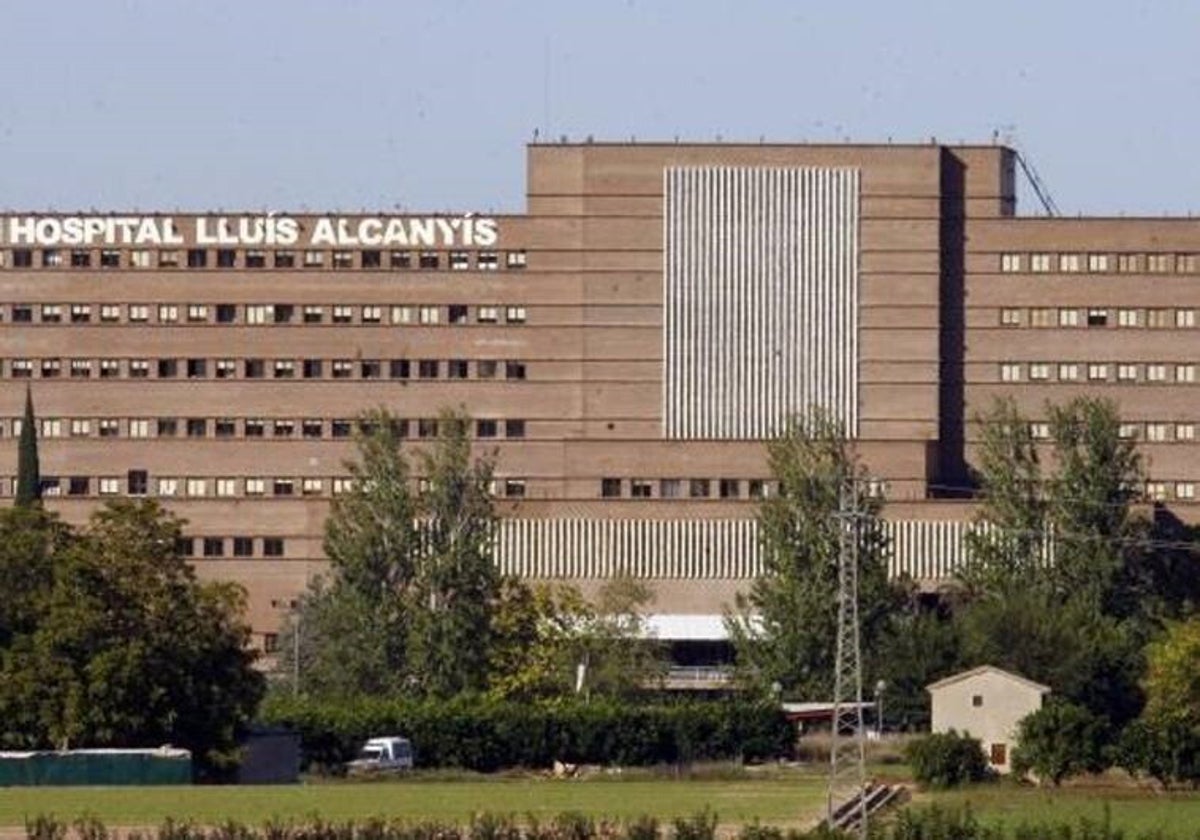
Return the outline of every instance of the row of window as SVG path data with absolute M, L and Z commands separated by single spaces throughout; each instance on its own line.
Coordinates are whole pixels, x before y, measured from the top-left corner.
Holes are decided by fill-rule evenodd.
M 1164 421 L 1149 421 L 1147 422 L 1122 422 L 1118 428 L 1118 437 L 1127 440 L 1139 440 L 1156 443 L 1171 442 L 1192 442 L 1196 440 L 1196 424 L 1192 422 Z M 1051 436 L 1051 427 L 1048 422 L 1035 421 L 1030 423 L 1030 435 L 1037 440 L 1049 440 Z
M 36 375 L 44 379 L 60 378 L 89 379 L 95 374 L 100 379 L 124 378 L 191 379 L 385 379 L 407 380 L 413 378 L 428 380 L 443 378 L 461 380 L 471 379 L 472 366 L 475 379 L 526 380 L 527 364 L 519 360 L 419 359 L 250 359 L 164 358 L 160 359 L 16 358 L 8 361 L 9 377 L 28 380 Z M 4 364 L 0 360 L 0 374 Z
M 324 419 L 316 418 L 292 419 L 177 417 L 152 418 L 41 418 L 38 425 L 39 433 L 42 438 L 122 438 L 169 438 L 183 436 L 190 438 L 260 438 L 290 439 L 298 436 L 305 439 L 348 438 L 352 436 L 358 421 L 349 419 Z M 477 418 L 472 421 L 475 438 L 483 439 L 523 439 L 526 435 L 525 419 Z M 437 438 L 440 421 L 436 418 L 404 419 L 395 417 L 392 428 L 397 437 Z M 20 435 L 22 422 L 19 417 L 9 420 L 13 437 Z M 6 424 L 0 419 L 0 434 Z
M 745 498 L 760 499 L 770 495 L 772 483 L 764 479 L 751 479 L 723 478 L 719 479 L 699 478 L 684 479 L 680 478 L 648 479 L 642 478 L 624 479 L 614 478 L 601 478 L 599 495 L 603 498 L 684 498 L 703 499 L 710 498 L 733 499 Z
M 1150 363 L 1062 362 L 1058 363 L 1044 362 L 1002 362 L 999 366 L 999 377 L 1001 382 L 1046 381 L 1074 382 L 1078 381 L 1101 382 L 1115 381 L 1122 382 L 1195 383 L 1197 366 L 1192 363 Z
M 214 268 L 279 269 L 331 267 L 337 269 L 437 270 L 445 267 L 451 270 L 496 270 L 502 267 L 518 270 L 527 267 L 526 250 L 492 251 L 455 250 L 446 252 L 431 250 L 321 250 L 212 249 L 200 248 L 154 250 L 146 249 L 126 251 L 119 249 L 38 249 L 16 248 L 6 252 L 0 250 L 0 265 L 10 265 L 14 268 L 61 268 L 88 269 L 94 266 L 106 269 L 127 267 L 137 269 Z
M 1005 273 L 1048 273 L 1056 271 L 1060 273 L 1141 273 L 1196 273 L 1199 264 L 1197 254 L 1183 253 L 1053 253 L 1041 252 L 1029 253 L 1009 252 L 999 254 L 999 269 Z
M 258 539 L 249 536 L 221 537 L 199 537 L 180 537 L 176 544 L 176 553 L 184 557 L 192 557 L 219 558 L 229 556 L 237 558 L 250 558 L 258 556 L 272 558 L 285 557 L 285 541 L 278 537 L 265 537 Z
M 192 324 L 246 324 L 250 325 L 283 324 L 346 324 L 435 325 L 439 324 L 462 325 L 472 323 L 472 308 L 476 324 L 525 324 L 528 316 L 524 305 L 488 305 L 470 306 L 466 304 L 430 305 L 212 304 L 79 304 L 49 303 L 38 305 L 19 303 L 11 305 L 10 316 L 13 323 L 36 323 L 51 324 L 125 323 Z
M 215 498 L 316 497 L 335 496 L 350 492 L 354 486 L 354 479 L 348 476 L 326 477 L 190 477 L 168 476 L 151 477 L 145 469 L 130 469 L 125 476 L 69 476 L 65 477 L 45 476 L 41 478 L 42 497 L 139 496 L 151 495 L 167 499 L 178 498 L 201 499 Z M 494 480 L 491 489 L 494 494 L 509 497 L 524 497 L 526 479 L 507 477 Z M 419 478 L 414 481 L 414 490 L 424 492 L 428 487 L 428 479 Z
M 1027 326 L 1038 327 L 1100 327 L 1193 328 L 1197 325 L 1196 310 L 1192 308 L 1115 308 L 1095 307 L 1085 308 L 1065 307 L 1055 308 L 1042 307 L 1038 308 L 1002 308 L 999 313 L 1000 326 L 1015 327 Z

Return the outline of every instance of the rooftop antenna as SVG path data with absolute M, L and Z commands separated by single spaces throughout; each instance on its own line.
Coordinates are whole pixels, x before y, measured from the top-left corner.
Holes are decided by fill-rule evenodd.
M 1061 212 L 1051 196 L 1047 186 L 1043 182 L 1033 164 L 1028 158 L 1016 136 L 1015 126 L 1004 126 L 1003 142 L 1013 150 L 1015 158 L 1022 171 L 1026 177 L 1035 195 L 1041 204 L 1047 216 L 1054 217 L 1060 216 Z

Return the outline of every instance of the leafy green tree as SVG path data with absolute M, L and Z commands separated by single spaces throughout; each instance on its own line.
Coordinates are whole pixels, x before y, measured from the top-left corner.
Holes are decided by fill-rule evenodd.
M 31 390 L 27 386 L 23 419 L 18 442 L 18 467 L 15 500 L 16 507 L 31 507 L 41 499 L 41 488 L 36 425 Z
M 574 635 L 571 653 L 575 663 L 583 662 L 583 688 L 588 696 L 626 697 L 645 690 L 665 674 L 665 658 L 660 645 L 652 638 L 646 617 L 647 610 L 653 601 L 653 590 L 642 581 L 625 574 L 620 574 L 605 582 L 594 601 L 584 612 L 585 621 Z
M 1033 773 L 1041 779 L 1049 780 L 1056 788 L 1066 777 L 1088 773 L 1099 773 L 1108 767 L 1108 748 L 1112 735 L 1107 719 L 1094 714 L 1084 707 L 1060 700 L 1052 697 L 1042 708 L 1024 717 L 1018 725 L 1018 745 L 1013 754 L 1013 770 L 1019 774 Z
M 243 621 L 244 593 L 231 583 L 199 583 L 177 548 L 181 522 L 152 501 L 117 501 L 97 510 L 86 528 L 55 562 L 53 581 L 34 631 L 18 639 L 4 656 L 0 681 L 0 742 L 15 746 L 155 746 L 168 742 L 191 749 L 203 770 L 217 773 L 235 763 L 238 730 L 253 716 L 264 686 L 248 648 L 249 628 Z
M 44 609 L 46 600 L 53 584 L 55 560 L 68 545 L 71 538 L 69 528 L 54 515 L 38 506 L 0 509 L 0 650 L 7 648 L 14 638 L 33 632 Z
M 913 594 L 906 605 L 896 611 L 886 633 L 880 640 L 876 656 L 878 677 L 883 680 L 882 695 L 884 718 L 887 726 L 904 730 L 927 729 L 930 722 L 930 707 L 926 686 L 955 672 L 961 665 L 961 649 L 960 628 L 943 605 L 927 605 Z
M 867 474 L 852 454 L 839 424 L 825 413 L 817 412 L 792 420 L 780 435 L 768 443 L 768 463 L 779 490 L 762 503 L 758 517 L 763 553 L 763 574 L 756 578 L 747 594 L 739 596 L 726 620 L 736 651 L 741 678 L 762 690 L 778 685 L 786 697 L 825 698 L 831 694 L 837 614 L 838 559 L 844 520 L 837 515 L 843 503 L 851 501 L 860 514 L 854 534 L 857 541 L 859 604 L 863 650 L 871 654 L 884 633 L 897 595 L 888 583 L 885 563 L 886 537 L 877 517 L 882 503 L 868 493 Z
M 1149 716 L 1176 717 L 1200 724 L 1200 615 L 1183 621 L 1169 623 L 1162 637 L 1149 644 L 1146 657 L 1147 665 L 1143 684 L 1146 695 L 1145 713 Z

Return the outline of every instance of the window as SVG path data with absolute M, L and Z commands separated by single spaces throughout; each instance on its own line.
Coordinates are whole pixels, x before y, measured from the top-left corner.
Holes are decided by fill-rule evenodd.
M 322 267 L 324 263 L 324 253 L 319 250 L 305 250 L 303 257 L 303 264 L 305 268 L 309 268 Z
M 116 359 L 101 359 L 99 362 L 99 374 L 100 378 L 117 378 L 120 374 L 120 362 Z
M 622 494 L 622 481 L 618 478 L 602 478 L 601 483 L 601 497 L 606 498 L 619 498 Z
M 32 251 L 28 249 L 14 249 L 12 252 L 12 266 L 19 268 L 25 268 L 32 267 Z
M 505 421 L 505 437 L 510 439 L 515 438 L 524 438 L 526 434 L 526 424 L 524 419 L 510 419 Z
M 1181 441 L 1191 441 L 1195 439 L 1195 425 L 1192 423 L 1175 423 L 1174 435 L 1175 439 Z
M 207 262 L 207 251 L 204 249 L 195 248 L 187 250 L 187 266 L 190 268 L 202 268 L 206 266 Z
M 449 265 L 451 270 L 467 270 L 470 266 L 470 258 L 469 253 L 461 251 L 452 251 L 449 255 Z
M 1049 272 L 1051 263 L 1050 255 L 1045 253 L 1039 253 L 1030 255 L 1030 271 L 1037 273 L 1042 273 Z
M 1031 326 L 1038 327 L 1051 327 L 1054 325 L 1056 318 L 1055 310 L 1048 308 L 1036 308 L 1030 310 L 1030 320 Z
M 106 323 L 118 322 L 120 319 L 120 306 L 113 304 L 106 304 L 100 306 L 99 317 L 100 321 Z
M 1109 271 L 1109 258 L 1107 254 L 1099 254 L 1093 253 L 1088 255 L 1088 271 L 1094 273 L 1103 273 Z
M 43 437 L 50 438 L 57 438 L 63 436 L 63 424 L 61 419 L 52 418 L 42 419 L 40 433 Z
M 1070 273 L 1079 272 L 1081 269 L 1081 260 L 1079 254 L 1062 254 L 1059 258 L 1059 272 Z
M 391 251 L 389 255 L 389 267 L 393 269 L 409 269 L 412 265 L 411 253 L 406 251 Z
M 89 323 L 91 319 L 91 307 L 87 304 L 75 304 L 70 306 L 70 319 L 71 323 Z
M 972 695 L 972 707 L 978 708 L 983 706 L 983 697 L 980 695 Z
M 63 261 L 61 252 L 55 249 L 46 249 L 42 251 L 42 267 L 60 267 Z
M 1108 364 L 1098 364 L 1094 363 L 1088 365 L 1087 372 L 1088 379 L 1091 381 L 1106 381 L 1108 378 Z
M 176 540 L 175 549 L 176 553 L 183 557 L 190 557 L 194 556 L 195 549 L 194 544 L 194 539 L 185 537 L 182 537 Z
M 157 319 L 159 323 L 173 323 L 178 321 L 179 315 L 178 306 L 174 305 L 165 304 L 159 306 Z
M 336 269 L 348 269 L 353 268 L 353 252 L 345 250 L 335 250 L 332 254 L 332 267 Z
M 335 305 L 332 309 L 332 323 L 350 324 L 353 320 L 353 307 L 346 305 Z
M 266 255 L 264 251 L 252 249 L 246 251 L 245 258 L 245 268 L 264 268 L 266 264 Z
M 439 307 L 433 306 L 420 306 L 418 312 L 419 323 L 424 324 L 437 324 L 439 321 Z
M 158 418 L 156 422 L 156 433 L 158 437 L 173 437 L 177 435 L 178 431 L 178 424 L 176 418 Z
M 284 556 L 284 539 L 276 537 L 265 537 L 263 540 L 263 553 L 264 557 L 280 557 Z
M 526 267 L 527 263 L 527 255 L 525 250 L 507 251 L 506 258 L 506 266 L 510 269 L 522 269 Z
M 499 310 L 497 306 L 482 306 L 477 308 L 477 323 L 497 323 Z
M 249 537 L 234 537 L 232 540 L 232 553 L 234 557 L 249 557 L 253 555 L 253 539 Z M 276 634 L 265 634 L 271 636 Z M 277 646 L 277 636 L 275 640 Z
M 682 494 L 682 479 L 661 479 L 659 485 L 660 492 L 659 494 L 661 498 L 679 498 Z
M 44 304 L 41 308 L 41 321 L 44 323 L 60 323 L 62 320 L 62 310 L 60 306 L 56 304 Z
M 322 323 L 323 319 L 324 308 L 319 305 L 304 305 L 302 313 L 302 321 L 306 324 L 313 324 Z
M 146 438 L 150 437 L 150 420 L 143 418 L 134 418 L 128 420 L 128 436 L 132 438 Z
M 1005 273 L 1013 273 L 1021 271 L 1021 255 L 1014 253 L 1005 253 L 1000 255 L 1000 263 L 1001 271 Z
M 204 557 L 222 557 L 224 554 L 224 539 L 217 537 L 207 537 L 202 539 L 202 552 Z
M 245 359 L 243 363 L 243 374 L 245 378 L 252 379 L 256 379 L 263 378 L 265 374 L 265 360 L 252 358 L 250 359 Z
M 437 269 L 439 266 L 439 256 L 437 252 L 428 251 L 424 251 L 419 254 L 418 261 L 419 268 L 424 269 Z
M 381 323 L 383 310 L 381 306 L 363 306 L 361 312 L 361 319 L 362 323 Z
M 1177 309 L 1175 315 L 1175 326 L 1178 328 L 1194 328 L 1196 323 L 1195 314 L 1195 309 Z
M 405 359 L 393 359 L 389 361 L 389 377 L 395 379 L 409 379 L 411 367 L 409 360 Z
M 1118 381 L 1136 381 L 1138 378 L 1138 366 L 1135 364 L 1121 364 L 1117 366 L 1117 377 Z
M 321 360 L 317 359 L 305 359 L 302 363 L 302 374 L 305 379 L 321 378 L 323 375 L 323 364 Z
M 1192 254 L 1177 254 L 1175 258 L 1175 270 L 1179 273 L 1195 273 L 1196 269 L 1196 256 Z
M 98 491 L 100 495 L 115 495 L 120 493 L 120 480 L 115 477 L 101 477 L 98 481 Z
M 1135 309 L 1119 309 L 1117 313 L 1117 323 L 1119 327 L 1135 327 L 1139 326 L 1139 311 Z
M 60 480 L 56 477 L 42 477 L 39 482 L 40 491 L 42 496 L 49 497 L 60 496 L 62 491 Z
M 1194 383 L 1196 380 L 1196 366 L 1193 364 L 1178 364 L 1175 368 L 1175 381 L 1181 383 Z
M 128 317 L 130 322 L 147 322 L 149 319 L 149 307 L 146 305 L 130 305 L 128 308 Z
M 1050 431 L 1049 424 L 1044 422 L 1034 422 L 1030 424 L 1030 434 L 1033 439 L 1038 440 L 1048 440 L 1050 437 Z
M 1148 381 L 1159 382 L 1163 382 L 1167 380 L 1167 366 L 1164 364 L 1148 364 L 1146 367 L 1146 377 Z
M 203 304 L 189 304 L 187 308 L 187 321 L 190 323 L 202 323 L 208 321 L 208 306 Z
M 1167 441 L 1170 428 L 1169 424 L 1165 423 L 1146 423 L 1146 440 L 1150 442 L 1163 442 Z
M 448 306 L 448 322 L 453 325 L 459 325 L 468 323 L 469 319 L 469 306 L 458 304 L 453 304 Z
M 419 360 L 418 365 L 418 376 L 422 379 L 434 379 L 438 377 L 439 369 L 439 362 L 436 360 Z
M 100 256 L 100 266 L 103 268 L 115 268 L 120 267 L 120 251 L 106 249 L 101 251 Z
M 710 480 L 694 478 L 689 480 L 688 485 L 688 493 L 690 498 L 708 498 L 710 495 Z
M 364 269 L 377 269 L 381 267 L 382 263 L 382 253 L 378 250 L 365 250 L 360 253 L 361 259 L 361 267 Z
M 506 322 L 517 324 L 526 322 L 526 307 L 522 306 L 508 306 L 506 309 Z
M 31 323 L 33 319 L 33 310 L 30 305 L 14 304 L 12 308 L 12 321 L 15 323 Z
M 127 493 L 130 495 L 145 495 L 148 493 L 149 479 L 147 471 L 140 469 L 135 469 L 127 471 Z
M 408 324 L 413 322 L 413 308 L 409 306 L 392 306 L 390 309 L 390 319 L 392 324 Z
M 41 376 L 44 378 L 55 378 L 60 376 L 61 372 L 61 361 L 57 359 L 43 359 L 41 362 Z
M 321 438 L 323 434 L 323 421 L 320 419 L 304 419 L 301 423 L 301 433 L 304 438 L 317 439 Z
M 1117 257 L 1117 270 L 1122 273 L 1136 273 L 1139 269 L 1139 260 L 1137 254 L 1119 254 Z
M 207 420 L 204 418 L 187 418 L 185 423 L 186 435 L 192 438 L 203 437 L 207 437 Z
M 1118 427 L 1118 438 L 1125 440 L 1134 440 L 1139 437 L 1140 429 L 1140 424 L 1134 423 L 1121 423 Z
M 522 380 L 526 379 L 526 365 L 522 362 L 509 360 L 505 362 L 505 378 L 512 380 Z
M 73 418 L 70 423 L 70 433 L 72 437 L 85 437 L 90 436 L 91 430 L 91 420 L 82 418 Z
M 1147 256 L 1147 271 L 1151 273 L 1165 273 L 1171 270 L 1173 262 L 1170 255 L 1164 254 L 1151 254 Z
M 476 264 L 478 270 L 494 270 L 498 269 L 499 261 L 499 257 L 498 253 L 489 251 L 477 252 Z
M 324 486 L 321 478 L 304 478 L 301 483 L 301 489 L 302 495 L 309 496 L 317 496 L 322 494 Z
M 1002 363 L 1000 366 L 1000 380 L 1004 382 L 1016 382 L 1021 380 L 1021 365 L 1018 363 Z
M 1107 326 L 1108 322 L 1108 310 L 1092 308 L 1088 310 L 1087 317 L 1087 327 L 1100 327 Z
M 11 374 L 13 378 L 31 378 L 34 366 L 32 360 L 24 359 L 14 359 L 11 364 Z
M 344 477 L 335 477 L 331 483 L 331 493 L 334 495 L 340 495 L 353 491 L 353 479 Z
M 1182 500 L 1193 500 L 1195 497 L 1195 484 L 1191 482 L 1177 482 L 1175 485 L 1175 498 Z
M 496 377 L 498 372 L 498 362 L 494 360 L 480 360 L 476 362 L 476 376 L 480 379 L 492 379 Z
M 265 420 L 253 418 L 245 420 L 243 426 L 243 433 L 246 438 L 264 438 L 266 425 Z
M 509 498 L 519 498 L 526 496 L 526 484 L 524 479 L 506 478 L 503 485 L 504 495 Z
M 77 477 L 68 478 L 68 487 L 67 494 L 73 496 L 85 496 L 90 494 L 90 480 L 86 477 Z
M 438 422 L 436 419 L 424 418 L 418 420 L 417 430 L 419 438 L 432 438 L 437 436 L 438 432 Z
M 1060 308 L 1058 311 L 1058 323 L 1060 327 L 1075 327 L 1079 325 L 1079 311 L 1075 309 L 1068 309 Z
M 1162 501 L 1166 499 L 1167 495 L 1167 486 L 1165 482 L 1147 481 L 1145 488 L 1145 494 L 1147 498 L 1152 501 Z
M 350 420 L 344 419 L 333 419 L 330 426 L 332 438 L 347 438 L 351 436 L 353 425 Z
M 70 377 L 75 378 L 90 378 L 92 370 L 92 364 L 91 360 L 81 359 L 73 359 L 70 363 Z
M 259 325 L 269 323 L 274 321 L 274 309 L 273 305 L 247 305 L 245 308 L 245 320 L 247 324 Z
M 294 481 L 289 478 L 275 478 L 272 483 L 272 494 L 275 496 L 290 496 L 294 495 Z
M 1016 308 L 1004 308 L 1000 310 L 1000 324 L 1003 326 L 1020 326 L 1021 322 L 1021 310 Z
M 219 418 L 214 421 L 214 435 L 218 438 L 230 438 L 235 436 L 236 432 L 236 421 L 232 418 Z
M 188 359 L 186 362 L 186 375 L 188 379 L 203 378 L 207 377 L 207 363 L 205 359 Z
M 1077 381 L 1080 377 L 1080 366 L 1075 363 L 1063 363 L 1058 365 L 1058 379 L 1061 381 Z
M 292 360 L 281 359 L 273 361 L 273 377 L 277 379 L 287 379 L 294 378 L 295 374 L 295 362 Z
M 133 267 L 141 269 L 152 268 L 152 252 L 148 250 L 135 250 L 130 253 L 130 263 Z
M 452 359 L 447 362 L 447 377 L 451 379 L 468 379 L 468 361 L 461 359 Z
M 215 361 L 215 376 L 219 379 L 231 379 L 236 377 L 236 362 L 232 359 L 220 359 Z
M 159 268 L 173 268 L 179 266 L 179 252 L 174 250 L 165 250 L 159 252 Z
M 344 379 L 351 378 L 353 374 L 353 362 L 349 360 L 334 360 L 331 365 L 332 377 L 336 379 Z
M 498 421 L 491 419 L 480 419 L 476 421 L 476 438 L 495 438 L 498 434 Z
M 720 498 L 726 499 L 739 498 L 741 494 L 741 482 L 736 479 L 720 479 L 718 483 L 718 494 Z
M 376 379 L 382 377 L 382 364 L 380 360 L 365 359 L 360 361 L 360 376 L 364 379 Z
M 259 478 L 246 478 L 244 484 L 244 493 L 248 496 L 260 496 L 265 494 L 265 479 Z
M 274 258 L 274 264 L 275 268 L 294 268 L 296 263 L 295 252 L 288 250 L 275 251 Z
M 1038 363 L 1031 363 L 1029 367 L 1029 379 L 1039 381 L 1048 380 L 1050 377 L 1050 366 L 1048 363 L 1040 362 Z
M 630 482 L 630 495 L 634 498 L 652 498 L 652 485 L 651 481 L 644 479 L 632 479 Z
M 1172 322 L 1170 310 L 1163 308 L 1157 308 L 1153 309 L 1148 309 L 1146 314 L 1147 326 L 1151 328 L 1166 328 L 1170 326 Z

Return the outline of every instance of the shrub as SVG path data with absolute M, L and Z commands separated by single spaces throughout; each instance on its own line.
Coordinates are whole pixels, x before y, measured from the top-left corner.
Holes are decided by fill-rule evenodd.
M 1125 727 L 1117 742 L 1113 757 L 1114 763 L 1134 776 L 1148 776 L 1157 780 L 1166 788 L 1176 784 L 1195 785 L 1200 779 L 1200 727 L 1183 716 L 1150 715 L 1134 720 Z
M 987 777 L 988 769 L 985 755 L 980 741 L 965 734 L 961 735 L 952 730 L 945 733 L 936 733 L 911 741 L 905 750 L 916 781 L 925 786 L 935 788 L 948 788 L 971 782 L 980 781 Z
M 1098 773 L 1109 767 L 1108 746 L 1111 740 L 1111 729 L 1107 720 L 1080 706 L 1052 698 L 1046 705 L 1022 719 L 1018 726 L 1018 745 L 1013 754 L 1013 769 L 1017 774 L 1033 773 L 1057 786 L 1067 777 L 1084 773 Z

